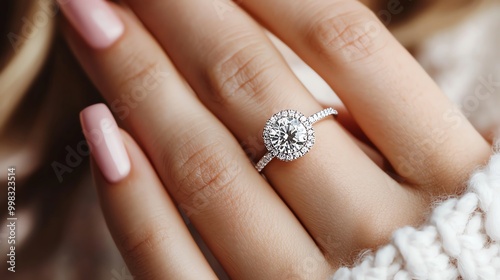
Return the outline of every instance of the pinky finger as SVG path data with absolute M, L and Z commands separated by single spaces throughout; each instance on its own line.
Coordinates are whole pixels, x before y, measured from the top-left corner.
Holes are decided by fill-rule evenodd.
M 192 238 L 183 220 L 148 160 L 140 148 L 128 134 L 119 130 L 109 109 L 104 104 L 98 104 L 89 107 L 82 111 L 81 116 L 82 126 L 92 152 L 92 171 L 97 187 L 102 209 L 108 226 L 117 246 L 125 260 L 130 271 L 134 275 L 134 279 L 217 279 L 215 274 Z

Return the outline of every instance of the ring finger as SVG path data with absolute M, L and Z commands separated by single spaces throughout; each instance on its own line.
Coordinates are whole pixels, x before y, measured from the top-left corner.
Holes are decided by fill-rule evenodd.
M 489 158 L 491 152 L 488 144 L 442 92 L 412 56 L 390 33 L 375 15 L 359 1 L 349 0 L 337 0 L 299 1 L 293 4 L 286 0 L 255 0 L 242 3 L 244 7 L 283 40 L 327 81 L 339 96 L 361 128 L 388 160 L 397 173 L 415 188 L 437 195 L 447 195 L 459 193 L 470 172 Z

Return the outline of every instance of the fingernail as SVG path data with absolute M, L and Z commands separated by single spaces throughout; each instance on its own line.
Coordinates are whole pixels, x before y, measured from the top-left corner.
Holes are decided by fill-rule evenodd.
M 68 19 L 90 46 L 97 49 L 101 49 L 106 48 L 113 44 L 122 34 L 124 31 L 124 26 L 122 22 L 119 18 L 104 0 L 58 0 L 59 5 Z
M 104 177 L 111 183 L 116 183 L 122 180 L 129 174 L 131 166 L 129 158 L 116 122 L 112 114 L 106 105 L 102 104 L 97 104 L 85 108 L 80 114 L 80 119 L 84 134 L 90 147 L 91 152 Z

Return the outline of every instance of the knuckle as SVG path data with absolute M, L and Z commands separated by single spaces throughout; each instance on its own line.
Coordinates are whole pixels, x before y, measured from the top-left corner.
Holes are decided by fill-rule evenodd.
M 152 85 L 156 84 L 159 75 L 167 74 L 166 72 L 161 70 L 162 66 L 159 60 L 150 58 L 141 54 L 132 54 L 125 59 L 121 64 L 121 69 L 120 74 L 117 78 L 119 91 L 126 93 L 136 88 L 141 88 L 141 90 L 153 88 Z
M 231 200 L 234 194 L 230 195 L 229 189 L 234 189 L 236 180 L 239 176 L 241 172 L 240 167 L 235 155 L 231 154 L 218 136 L 211 131 L 210 132 L 199 130 L 199 132 L 182 138 L 186 140 L 177 148 L 173 154 L 165 158 L 167 168 L 175 186 L 173 190 L 173 194 L 179 202 L 187 204 L 191 206 L 200 206 L 197 204 L 204 204 L 219 198 Z M 199 141 L 208 133 L 211 135 L 210 140 Z
M 137 261 L 138 260 L 145 259 L 157 250 L 167 250 L 170 245 L 169 242 L 172 238 L 171 228 L 164 224 L 164 220 L 162 216 L 148 221 L 148 224 L 126 234 L 117 236 L 116 238 L 117 242 L 122 249 L 122 253 L 125 259 Z
M 308 40 L 320 55 L 324 56 L 330 60 L 342 60 L 346 62 L 352 62 L 366 59 L 370 57 L 385 46 L 386 39 L 381 31 L 383 27 L 374 14 L 368 9 L 360 4 L 354 4 L 352 8 L 344 9 L 345 11 L 338 13 L 332 13 L 331 11 L 336 9 L 324 9 L 318 16 L 319 20 L 315 21 L 309 29 L 306 36 Z
M 272 56 L 262 43 L 249 43 L 235 52 L 225 56 L 213 65 L 215 66 L 206 73 L 211 96 L 215 102 L 224 104 L 232 101 L 234 97 L 240 98 L 251 99 L 258 102 L 264 100 L 266 91 L 271 86 L 276 78 L 279 71 L 275 71 L 275 57 Z M 235 102 L 241 102 L 240 99 Z

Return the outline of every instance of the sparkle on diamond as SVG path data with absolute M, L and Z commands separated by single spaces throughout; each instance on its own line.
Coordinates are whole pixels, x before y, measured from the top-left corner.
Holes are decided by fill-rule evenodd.
M 271 125 L 269 132 L 269 136 L 272 146 L 278 149 L 281 154 L 290 154 L 299 151 L 303 147 L 307 140 L 307 130 L 305 126 L 298 120 L 292 117 L 283 117 Z

